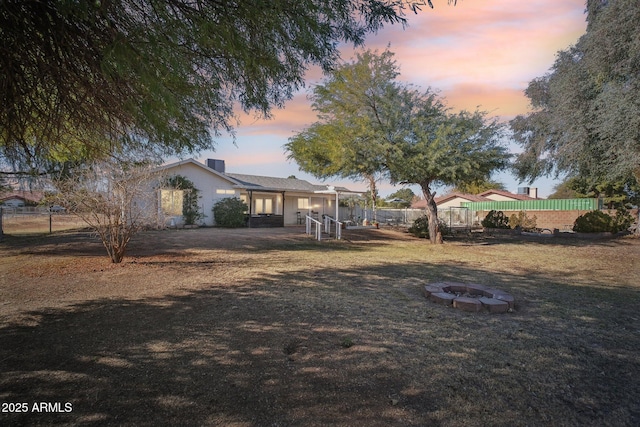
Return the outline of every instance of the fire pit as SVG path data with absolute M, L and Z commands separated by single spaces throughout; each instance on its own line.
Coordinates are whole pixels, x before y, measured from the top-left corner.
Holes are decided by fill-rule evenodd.
M 501 290 L 489 288 L 480 284 L 468 284 L 453 282 L 438 282 L 429 284 L 424 286 L 423 291 L 424 295 L 431 301 L 445 305 L 451 305 L 455 308 L 465 311 L 472 312 L 479 312 L 484 310 L 490 313 L 504 313 L 513 310 L 515 303 L 515 299 L 509 294 Z

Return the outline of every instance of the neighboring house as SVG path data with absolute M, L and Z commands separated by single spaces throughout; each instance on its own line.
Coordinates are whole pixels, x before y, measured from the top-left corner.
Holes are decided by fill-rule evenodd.
M 488 190 L 479 194 L 470 194 L 454 192 L 435 198 L 436 205 L 440 212 L 439 217 L 445 221 L 451 227 L 464 226 L 468 226 L 472 224 L 479 224 L 486 214 L 485 212 L 469 211 L 466 207 L 469 203 L 492 202 L 536 200 L 535 198 L 523 193 L 537 194 L 537 190 L 527 188 L 519 189 L 519 195 L 502 190 Z M 426 209 L 426 200 L 421 200 L 412 204 L 412 209 Z M 525 191 L 520 193 L 520 189 Z
M 42 201 L 43 197 L 43 192 L 19 191 L 13 191 L 9 192 L 0 194 L 0 207 L 15 207 L 34 206 L 38 204 Z
M 519 193 L 515 194 L 507 191 L 501 190 L 488 190 L 477 195 L 489 200 L 495 201 L 499 201 L 530 200 L 537 199 L 537 189 L 535 188 L 524 187 L 519 189 L 519 191 L 523 189 L 523 193 Z M 477 201 L 487 201 L 485 200 L 474 200 Z
M 438 209 L 445 209 L 453 207 L 462 207 L 463 203 L 472 202 L 505 201 L 515 201 L 532 200 L 536 198 L 525 194 L 516 194 L 501 190 L 488 190 L 484 192 L 476 195 L 455 192 L 435 198 L 435 201 Z M 412 204 L 411 208 L 416 209 L 426 209 L 426 200 L 420 200 Z M 538 193 L 532 188 L 534 194 Z
M 212 208 L 221 198 L 238 197 L 248 205 L 248 227 L 279 227 L 287 225 L 303 224 L 304 218 L 308 214 L 318 218 L 325 214 L 335 217 L 337 201 L 340 196 L 354 193 L 345 188 L 311 184 L 307 181 L 294 178 L 280 178 L 230 173 L 226 173 L 224 160 L 208 159 L 206 165 L 193 159 L 186 160 L 162 166 L 157 169 L 167 176 L 181 175 L 190 180 L 199 192 L 201 211 L 206 217 L 201 221 L 205 225 L 215 225 Z M 176 204 L 172 202 L 171 189 L 162 189 L 160 199 L 160 212 L 174 221 L 181 220 Z

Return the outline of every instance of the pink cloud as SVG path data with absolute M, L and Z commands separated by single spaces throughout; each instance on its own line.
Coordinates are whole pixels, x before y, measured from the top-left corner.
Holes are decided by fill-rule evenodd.
M 505 120 L 528 111 L 528 101 L 523 92 L 530 80 L 544 74 L 553 64 L 556 52 L 573 44 L 585 30 L 584 0 L 538 0 L 534 2 L 515 2 L 511 0 L 458 0 L 457 6 L 448 6 L 446 0 L 433 0 L 435 9 L 424 8 L 418 15 L 408 14 L 408 27 L 404 30 L 398 25 L 388 27 L 367 39 L 366 48 L 384 50 L 389 44 L 400 67 L 402 80 L 424 88 L 428 86 L 440 91 L 452 108 L 473 110 L 477 107 Z M 316 121 L 316 115 L 311 109 L 307 94 L 312 85 L 322 80 L 322 75 L 317 67 L 312 67 L 307 74 L 308 87 L 301 91 L 280 110 L 274 110 L 272 120 L 258 119 L 252 115 L 240 114 L 241 125 L 237 130 L 237 148 L 226 139 L 222 139 L 214 156 L 227 159 L 227 165 L 237 172 L 252 173 L 259 171 L 263 174 L 276 176 L 305 175 L 297 171 L 297 166 L 287 161 L 282 147 L 290 136 Z M 345 47 L 341 50 L 344 60 L 353 57 L 353 47 Z M 349 187 L 360 187 L 360 183 L 344 183 Z

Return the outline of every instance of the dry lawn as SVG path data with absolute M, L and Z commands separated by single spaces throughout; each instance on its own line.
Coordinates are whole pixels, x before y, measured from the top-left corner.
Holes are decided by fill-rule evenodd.
M 86 232 L 39 236 L 8 236 L 0 245 L 0 398 L 0 425 L 79 425 L 350 426 L 640 426 L 640 240 L 630 238 L 596 241 L 476 237 L 453 239 L 437 247 L 392 230 L 348 231 L 343 241 L 315 242 L 297 228 L 262 230 L 196 230 L 147 232 L 136 237 L 123 265 L 110 265 L 99 242 Z M 482 283 L 505 290 L 516 297 L 516 311 L 507 314 L 465 313 L 429 302 L 421 295 L 422 284 L 442 280 Z M 71 412 L 33 412 L 34 402 L 61 403 L 49 409 L 66 409 L 70 402 Z M 9 403 L 28 403 L 27 413 L 8 413 Z

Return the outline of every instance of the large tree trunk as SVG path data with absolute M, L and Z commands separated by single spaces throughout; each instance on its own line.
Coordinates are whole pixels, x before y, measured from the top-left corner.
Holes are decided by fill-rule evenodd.
M 426 201 L 426 211 L 429 224 L 429 239 L 432 244 L 442 244 L 443 242 L 437 215 L 437 206 L 435 200 L 435 192 L 430 191 L 430 183 L 421 183 L 421 187 Z

